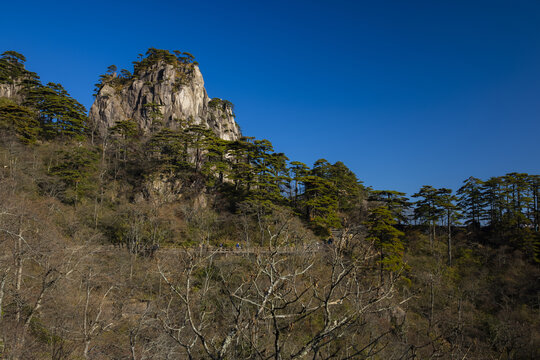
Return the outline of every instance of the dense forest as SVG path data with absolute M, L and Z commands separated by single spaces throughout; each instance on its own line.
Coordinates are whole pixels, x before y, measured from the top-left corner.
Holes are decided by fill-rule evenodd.
M 468 178 L 457 191 L 425 185 L 410 197 L 395 190 L 376 190 L 363 184 L 345 164 L 319 159 L 311 167 L 274 150 L 271 141 L 246 136 L 234 141 L 221 140 L 212 130 L 182 118 L 177 129 L 162 126 L 160 104 L 148 104 L 148 115 L 153 125 L 151 133 L 143 133 L 135 121 L 120 118 L 106 135 L 95 133 L 85 108 L 58 83 L 42 84 L 37 74 L 26 70 L 24 55 L 8 50 L 0 58 L 0 85 L 9 90 L 0 100 L 0 357 L 10 359 L 395 359 L 540 359 L 540 175 L 511 173 L 486 179 Z M 122 90 L 145 69 L 165 63 L 178 65 L 178 86 L 190 81 L 191 68 L 197 65 L 192 54 L 151 49 L 134 64 L 133 72 L 111 66 L 96 85 L 96 93 L 106 84 Z M 227 100 L 213 99 L 209 106 L 234 108 Z

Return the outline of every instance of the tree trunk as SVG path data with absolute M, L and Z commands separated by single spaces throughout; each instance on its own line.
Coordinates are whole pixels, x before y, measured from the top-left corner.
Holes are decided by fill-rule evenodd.
M 452 249 L 451 226 L 451 220 L 450 211 L 448 211 L 447 214 L 448 237 L 447 240 L 448 266 L 452 266 Z
M 7 270 L 2 276 L 2 278 L 0 282 L 0 323 L 2 320 L 3 309 L 2 307 L 4 295 L 4 289 L 7 276 Z M 9 272 L 9 269 L 8 270 Z
M 17 298 L 20 297 L 20 292 L 22 280 L 23 263 L 22 256 L 22 240 L 21 233 L 19 233 L 19 237 L 17 241 L 16 258 L 16 276 L 15 293 Z M 21 308 L 20 301 L 17 301 L 16 312 L 16 322 L 19 323 L 21 315 Z
M 429 235 L 430 245 L 430 250 L 433 250 L 434 234 L 434 223 L 433 219 L 430 223 Z
M 434 302 L 434 294 L 433 279 L 433 275 L 431 275 L 430 284 L 430 299 L 429 318 L 429 328 L 431 329 L 433 322 Z

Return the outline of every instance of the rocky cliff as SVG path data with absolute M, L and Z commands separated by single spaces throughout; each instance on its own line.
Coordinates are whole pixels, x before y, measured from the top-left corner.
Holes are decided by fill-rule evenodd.
M 134 76 L 124 70 L 122 76 L 117 76 L 115 72 L 103 75 L 95 101 L 90 110 L 89 117 L 90 124 L 96 132 L 102 135 L 107 134 L 107 129 L 115 125 L 117 121 L 131 120 L 136 122 L 143 133 L 148 133 L 157 127 L 165 126 L 173 129 L 188 125 L 202 125 L 212 129 L 219 138 L 226 140 L 237 140 L 241 135 L 240 129 L 235 120 L 231 102 L 218 99 L 210 99 L 204 87 L 204 81 L 198 66 L 193 63 L 182 63 L 176 60 L 154 58 L 146 62 L 148 58 L 143 61 L 135 64 Z
M 20 91 L 22 86 L 17 83 L 0 83 L 0 98 L 8 98 L 14 101 L 18 102 L 22 101 L 22 96 Z

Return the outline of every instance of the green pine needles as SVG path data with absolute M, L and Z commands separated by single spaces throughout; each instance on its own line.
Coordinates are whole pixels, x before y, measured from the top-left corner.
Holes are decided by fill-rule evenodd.
M 0 124 L 10 127 L 24 143 L 33 143 L 39 140 L 58 138 L 71 138 L 82 139 L 85 135 L 87 124 L 86 109 L 67 92 L 60 84 L 50 83 L 43 85 L 36 74 L 28 71 L 24 68 L 25 56 L 13 51 L 5 51 L 0 58 L 0 84 L 13 87 L 16 97 L 13 99 L 0 101 Z

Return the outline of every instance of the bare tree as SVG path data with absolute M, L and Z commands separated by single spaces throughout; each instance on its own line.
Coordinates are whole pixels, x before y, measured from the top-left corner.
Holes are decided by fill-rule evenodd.
M 26 200 L 15 197 L 5 197 L 0 205 L 0 244 L 4 254 L 11 252 L 11 258 L 5 257 L 0 258 L 2 270 L 0 297 L 2 303 L 6 299 L 14 308 L 14 316 L 2 320 L 0 324 L 11 359 L 17 359 L 23 357 L 26 350 L 25 345 L 30 327 L 40 313 L 44 303 L 49 295 L 53 292 L 58 281 L 70 275 L 78 265 L 79 257 L 77 251 L 66 249 L 61 235 L 54 230 L 44 215 L 45 209 L 41 206 Z
M 114 288 L 114 286 L 109 286 L 102 296 L 100 296 L 95 305 L 94 311 L 92 311 L 91 306 L 92 292 L 96 290 L 97 284 L 94 283 L 94 277 L 91 268 L 83 279 L 85 288 L 83 319 L 83 329 L 82 329 L 84 341 L 84 345 L 83 356 L 87 359 L 89 359 L 89 353 L 91 349 L 90 345 L 93 339 L 98 336 L 112 326 L 114 322 L 110 322 L 110 319 L 103 319 L 103 312 L 106 299 Z
M 171 268 L 172 259 L 161 258 L 162 263 L 158 268 L 160 275 L 169 288 L 162 299 L 160 317 L 164 330 L 188 358 L 207 357 L 213 359 L 236 358 L 281 359 L 326 358 L 333 356 L 345 358 L 362 358 L 363 353 L 373 355 L 379 351 L 382 339 L 390 333 L 390 327 L 365 331 L 366 319 L 370 316 L 378 316 L 393 306 L 392 297 L 395 293 L 394 284 L 389 281 L 381 285 L 372 273 L 375 251 L 369 243 L 357 249 L 354 257 L 347 255 L 337 247 L 333 247 L 324 252 L 282 253 L 276 250 L 262 252 L 251 257 L 225 258 L 217 253 L 199 254 L 188 251 L 181 253 Z

